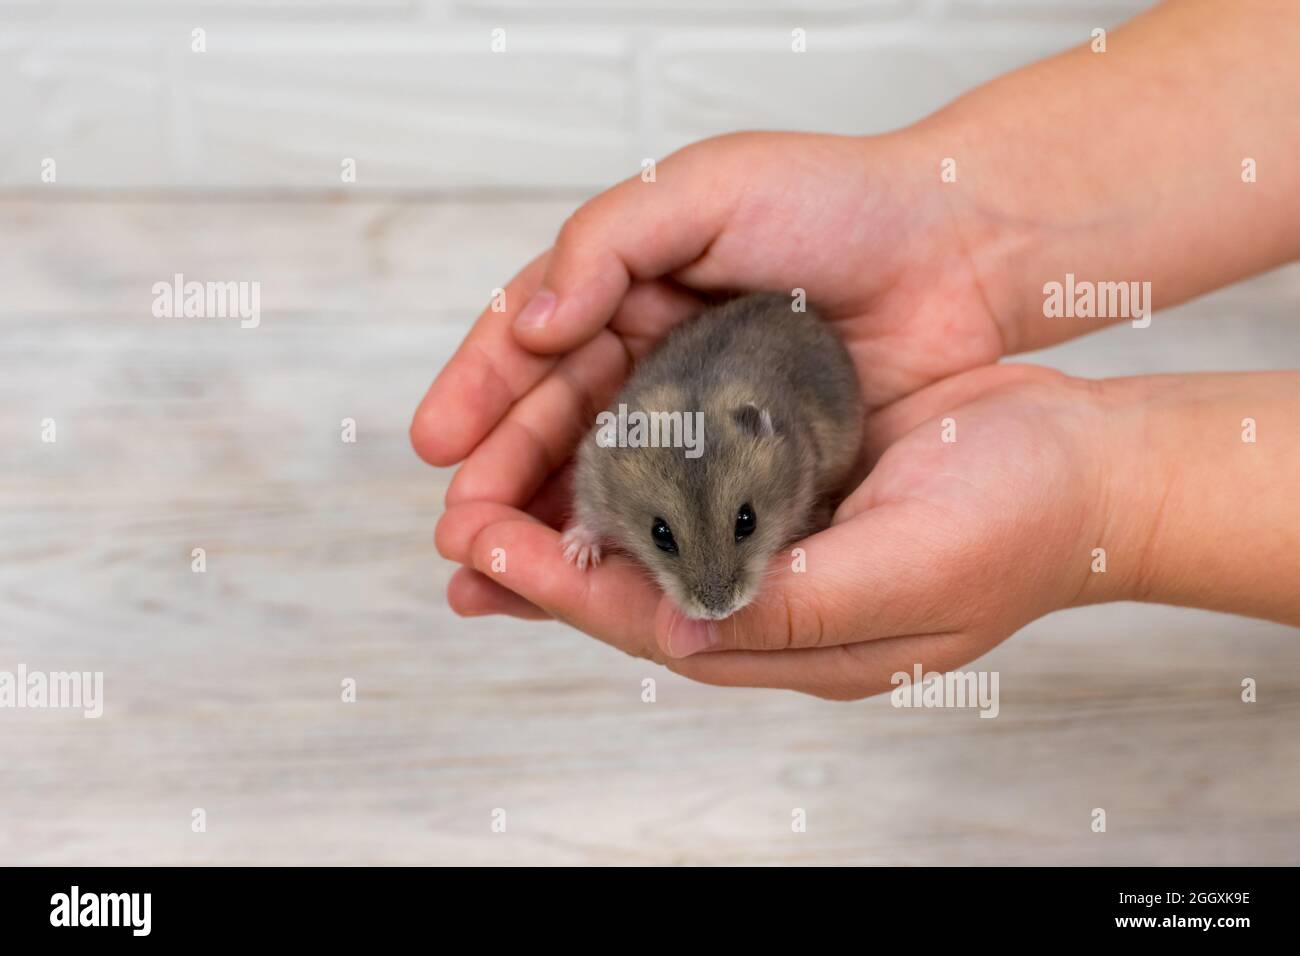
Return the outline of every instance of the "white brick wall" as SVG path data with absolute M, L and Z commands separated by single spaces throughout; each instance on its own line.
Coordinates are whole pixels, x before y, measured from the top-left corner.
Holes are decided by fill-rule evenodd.
M 1113 24 L 1148 4 L 1132 0 L 194 0 L 0 0 L 0 189 L 39 190 L 42 159 L 54 158 L 60 186 L 90 188 L 340 189 L 343 158 L 357 161 L 357 190 L 593 189 L 634 172 L 643 157 L 658 157 L 696 138 L 739 128 L 781 128 L 851 132 L 881 131 L 915 120 L 971 86 L 1041 55 L 1086 40 L 1092 26 Z M 791 30 L 807 30 L 807 53 L 791 52 Z M 207 52 L 191 51 L 191 30 L 206 30 Z M 491 52 L 492 30 L 505 30 L 506 52 Z

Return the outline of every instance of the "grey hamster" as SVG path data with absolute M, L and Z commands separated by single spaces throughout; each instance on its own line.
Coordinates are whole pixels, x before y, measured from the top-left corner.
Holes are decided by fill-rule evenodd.
M 574 481 L 573 520 L 560 542 L 566 557 L 582 568 L 599 562 L 603 543 L 612 544 L 641 561 L 686 617 L 722 620 L 748 604 L 759 590 L 765 569 L 777 551 L 823 525 L 858 456 L 863 418 L 861 394 L 854 367 L 844 346 L 816 313 L 795 311 L 788 296 L 753 293 L 709 310 L 674 329 L 633 371 L 614 403 L 579 444 Z

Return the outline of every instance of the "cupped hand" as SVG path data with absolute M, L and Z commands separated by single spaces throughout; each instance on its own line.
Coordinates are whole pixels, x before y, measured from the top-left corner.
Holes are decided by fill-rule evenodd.
M 477 499 L 525 509 L 566 464 L 578 440 L 626 377 L 633 361 L 677 323 L 698 313 L 706 296 L 733 291 L 802 289 L 844 339 L 857 366 L 867 408 L 877 409 L 944 377 L 995 361 L 1003 353 L 1003 330 L 987 304 L 999 277 L 979 274 L 969 248 L 977 231 L 955 220 L 944 201 L 937 157 L 913 136 L 859 137 L 751 133 L 706 140 L 666 158 L 650 176 L 631 178 L 586 203 L 566 222 L 553 246 L 505 287 L 505 311 L 485 310 L 417 409 L 410 431 L 415 448 L 429 463 L 446 466 L 464 460 L 448 491 L 449 506 Z
M 707 683 L 790 688 L 832 698 L 856 698 L 889 689 L 891 675 L 920 663 L 925 670 L 951 670 L 973 659 L 1030 621 L 1055 609 L 1105 598 L 1109 575 L 1093 574 L 1093 549 L 1113 543 L 1111 466 L 1118 452 L 1106 400 L 1092 383 L 1028 365 L 997 365 L 959 374 L 904 398 L 872 416 L 866 434 L 871 473 L 840 506 L 830 527 L 777 556 L 758 599 L 735 616 L 712 625 L 684 620 L 631 560 L 615 555 L 594 570 L 580 572 L 561 558 L 557 532 L 545 522 L 501 501 L 463 501 L 450 506 L 439 524 L 437 542 L 444 556 L 464 564 L 448 592 L 453 608 L 464 614 L 497 613 L 555 617 L 633 654 L 658 661 L 687 676 Z

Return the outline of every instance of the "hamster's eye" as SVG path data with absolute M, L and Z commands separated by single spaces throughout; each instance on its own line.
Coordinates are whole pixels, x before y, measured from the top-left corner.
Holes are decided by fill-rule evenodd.
M 749 503 L 745 503 L 740 508 L 736 518 L 735 533 L 737 542 L 753 534 L 756 528 L 756 518 L 753 508 Z
M 659 549 L 669 553 L 677 553 L 678 548 L 670 528 L 666 521 L 659 517 L 655 517 L 652 524 L 652 538 Z

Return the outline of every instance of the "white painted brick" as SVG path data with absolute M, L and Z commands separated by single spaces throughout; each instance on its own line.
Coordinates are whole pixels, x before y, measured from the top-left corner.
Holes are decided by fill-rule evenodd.
M 208 54 L 182 56 L 179 63 L 183 104 L 176 117 L 183 145 L 180 179 L 193 183 L 228 186 L 340 187 L 340 162 L 345 156 L 357 159 L 359 187 L 448 187 L 526 184 L 544 187 L 583 186 L 612 181 L 635 170 L 629 145 L 631 127 L 628 52 L 622 38 L 507 32 L 507 53 L 491 53 L 489 29 L 426 32 L 406 36 L 353 32 L 210 35 Z
M 0 41 L 0 105 L 7 120 L 0 132 L 0 185 L 38 184 L 41 157 L 55 156 L 61 183 L 100 186 L 344 188 L 339 174 L 344 156 L 358 161 L 358 188 L 455 188 L 505 186 L 593 188 L 635 172 L 628 47 L 617 34 L 589 37 L 534 30 L 510 30 L 505 54 L 491 53 L 488 27 L 454 31 L 248 30 L 209 29 L 206 54 L 191 53 L 187 31 L 100 35 L 78 42 Z
M 782 18 L 796 23 L 801 18 L 812 19 L 894 15 L 915 10 L 919 0 L 454 0 L 453 9 L 458 13 L 503 16 L 530 20 L 544 18 L 557 22 L 569 22 L 575 25 L 623 20 L 665 22 L 672 26 L 679 26 L 683 19 L 707 20 L 725 16 L 738 26 Z
M 167 179 L 167 144 L 163 125 L 169 86 L 157 48 L 148 37 L 119 35 L 58 38 L 18 33 L 0 35 L 0 151 L 0 185 L 53 189 L 59 186 L 146 185 Z M 57 186 L 42 185 L 40 177 L 42 159 L 53 158 L 57 165 Z
M 707 135 L 742 128 L 783 128 L 862 133 L 903 126 L 1000 71 L 1086 39 L 1089 27 L 1144 5 L 1136 0 L 408 0 L 75 0 L 51 8 L 44 0 L 0 0 L 0 186 L 39 186 L 40 159 L 55 157 L 61 185 L 335 189 L 596 188 L 636 170 L 638 162 Z M 789 52 L 791 23 L 808 29 L 808 53 Z M 357 159 L 359 182 L 345 188 L 338 173 L 344 156 Z M 188 51 L 192 23 L 208 30 L 208 53 Z M 489 30 L 506 27 L 509 53 L 489 53 Z
M 646 93 L 652 149 L 656 156 L 706 136 L 737 129 L 781 129 L 862 134 L 890 130 L 917 120 L 979 83 L 1078 41 L 1077 30 L 995 31 L 954 40 L 913 33 L 853 32 L 809 28 L 806 53 L 791 53 L 789 35 L 778 30 L 721 36 L 690 35 L 666 40 L 654 49 Z
M 1091 18 L 1098 20 L 1098 25 L 1107 26 L 1120 21 L 1154 5 L 1158 0 L 940 0 L 935 12 L 939 14 L 990 16 L 1028 20 L 1059 19 L 1087 20 Z
M 38 13 L 44 17 L 71 22 L 79 20 L 90 22 L 112 19 L 120 22 L 124 18 L 135 18 L 143 24 L 155 23 L 160 15 L 171 17 L 211 16 L 219 18 L 230 16 L 290 16 L 319 17 L 340 14 L 368 14 L 412 11 L 421 0 L 59 0 L 56 6 L 51 0 L 0 0 L 0 18 L 15 12 Z

